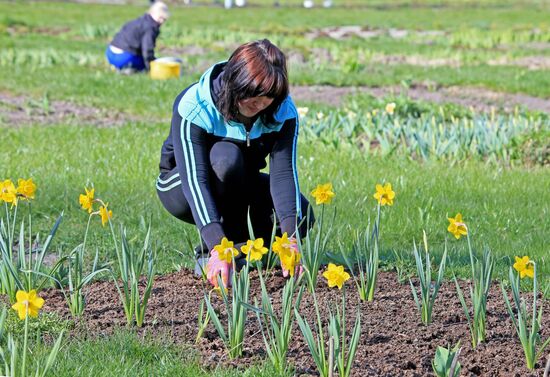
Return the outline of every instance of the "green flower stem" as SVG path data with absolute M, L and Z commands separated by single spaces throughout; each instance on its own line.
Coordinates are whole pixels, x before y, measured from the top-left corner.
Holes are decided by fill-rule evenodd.
M 32 269 L 32 222 L 31 209 L 31 205 L 30 200 L 28 203 L 29 211 L 28 215 L 29 219 L 29 270 L 33 270 Z M 29 291 L 32 289 L 31 284 L 31 272 L 29 271 L 27 274 L 27 278 L 28 282 L 27 287 L 27 291 Z
M 26 376 L 26 356 L 27 352 L 28 332 L 28 320 L 29 314 L 28 303 L 27 306 L 25 321 L 24 340 L 22 363 L 21 376 L 24 377 Z
M 316 313 L 317 321 L 317 328 L 319 339 L 318 346 L 319 344 L 319 356 L 323 363 L 324 367 L 327 367 L 327 359 L 325 353 L 325 343 L 323 333 L 323 329 L 321 319 L 318 302 L 316 297 L 315 290 L 313 290 L 312 295 L 313 295 L 314 305 Z M 328 376 L 328 370 L 320 371 L 322 376 Z
M 87 238 L 88 233 L 90 224 L 91 223 L 91 219 L 93 215 L 94 214 L 90 214 L 89 217 L 86 228 L 84 237 L 82 249 L 85 250 Z M 111 227 L 112 229 L 112 226 Z M 116 242 L 115 243 L 116 245 Z

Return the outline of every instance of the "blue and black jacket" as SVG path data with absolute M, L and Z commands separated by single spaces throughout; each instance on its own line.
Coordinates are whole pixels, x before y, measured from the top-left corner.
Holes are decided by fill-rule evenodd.
M 173 182 L 168 187 L 173 188 L 180 186 L 191 208 L 194 220 L 206 245 L 211 249 L 225 236 L 220 220 L 220 215 L 213 198 L 209 180 L 210 171 L 209 152 L 213 144 L 219 141 L 230 141 L 237 145 L 242 152 L 247 172 L 257 172 L 266 167 L 266 158 L 269 154 L 270 190 L 277 216 L 280 222 L 281 231 L 293 234 L 296 228 L 296 221 L 301 219 L 302 215 L 299 186 L 296 166 L 298 129 L 298 116 L 296 108 L 290 96 L 283 101 L 274 115 L 274 123 L 264 124 L 263 117 L 258 117 L 250 129 L 235 121 L 226 121 L 215 105 L 225 62 L 215 65 L 203 74 L 199 81 L 182 92 L 175 100 L 170 134 L 163 144 L 160 165 L 161 176 L 177 167 L 178 173 L 169 177 Z

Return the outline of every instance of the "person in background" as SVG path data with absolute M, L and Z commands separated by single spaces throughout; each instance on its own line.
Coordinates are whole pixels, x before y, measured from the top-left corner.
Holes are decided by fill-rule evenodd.
M 169 213 L 182 221 L 197 225 L 204 245 L 196 250 L 198 262 L 201 266 L 208 258 L 206 267 L 208 280 L 216 287 L 218 274 L 226 287 L 233 264 L 222 260 L 214 248 L 225 237 L 236 244 L 237 251 L 249 238 L 247 218 L 249 212 L 255 237 L 262 238 L 268 247 L 275 221 L 279 234 L 288 233 L 290 247 L 296 247 L 297 232 L 302 238 L 313 224 L 314 218 L 307 199 L 300 193 L 296 163 L 299 116 L 290 95 L 285 55 L 268 39 L 246 43 L 238 47 L 227 61 L 216 64 L 206 71 L 198 82 L 183 90 L 175 99 L 170 132 L 162 147 L 159 167 L 160 173 L 156 185 L 158 196 Z M 267 166 L 266 159 L 269 155 L 269 174 L 260 171 Z M 241 253 L 237 266 L 242 266 L 244 261 Z M 295 273 L 282 268 L 284 276 Z M 200 252 L 209 253 L 203 258 Z M 297 265 L 297 274 L 302 270 Z
M 148 12 L 142 16 L 125 24 L 122 28 L 115 36 L 106 50 L 106 56 L 109 63 L 118 70 L 124 73 L 132 73 L 138 71 L 149 70 L 151 61 L 155 59 L 154 50 L 157 38 L 160 32 L 160 28 L 170 16 L 167 5 L 160 1 L 156 1 L 150 7 Z

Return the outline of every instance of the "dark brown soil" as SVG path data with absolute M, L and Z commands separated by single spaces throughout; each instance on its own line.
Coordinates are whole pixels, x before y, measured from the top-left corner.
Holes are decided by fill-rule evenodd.
M 350 280 L 346 289 L 348 325 L 350 333 L 357 309 L 361 311 L 362 321 L 362 332 L 353 372 L 354 376 L 432 376 L 431 362 L 437 346 L 453 345 L 460 341 L 462 348 L 460 359 L 463 376 L 542 376 L 545 360 L 540 360 L 534 373 L 526 369 L 522 349 L 505 308 L 500 288 L 495 283 L 491 290 L 488 306 L 488 327 L 487 342 L 472 350 L 467 324 L 452 282 L 446 282 L 442 287 L 433 312 L 433 323 L 428 326 L 422 325 L 408 285 L 399 285 L 395 274 L 382 272 L 379 277 L 378 290 L 374 301 L 369 303 L 360 302 L 354 285 Z M 187 269 L 180 272 L 157 277 L 147 311 L 145 325 L 140 331 L 170 337 L 177 343 L 194 343 L 197 331 L 198 311 L 205 289 L 201 280 L 195 277 Z M 112 282 L 96 282 L 87 288 L 88 295 L 82 330 L 87 337 L 113 333 L 116 328 L 125 325 L 125 319 L 116 289 Z M 246 368 L 252 362 L 258 362 L 265 358 L 264 346 L 255 316 L 251 312 L 246 327 L 244 357 L 229 361 L 223 344 L 211 324 L 196 346 L 204 365 L 214 367 L 221 364 Z M 296 324 L 295 336 L 290 345 L 289 360 L 295 367 L 298 375 L 316 375 L 315 367 L 307 347 Z M 327 308 L 335 309 L 335 305 L 340 303 L 342 290 L 327 288 L 325 281 L 321 276 L 316 290 L 323 318 L 327 318 Z M 60 291 L 50 290 L 40 294 L 46 299 L 45 310 L 54 311 L 65 317 L 70 317 Z M 267 281 L 275 308 L 280 308 L 281 293 L 285 280 L 277 273 Z M 313 325 L 314 315 L 312 295 L 305 293 L 300 309 L 303 316 Z M 545 302 L 542 335 L 544 339 L 550 336 L 549 322 L 550 304 Z M 257 298 L 260 290 L 256 272 L 252 272 L 251 296 Z M 217 307 L 221 310 L 221 299 L 216 298 Z M 462 282 L 463 289 L 467 287 L 467 282 Z
M 380 87 L 344 87 L 322 86 L 293 86 L 291 90 L 292 98 L 298 102 L 318 102 L 338 106 L 343 102 L 345 96 L 359 93 L 372 95 L 376 97 L 383 97 L 389 95 L 398 95 L 402 94 L 409 97 L 413 100 L 419 100 L 438 103 L 451 103 L 472 108 L 477 111 L 488 112 L 493 108 L 511 112 L 518 106 L 533 111 L 540 111 L 550 113 L 550 100 L 527 95 L 497 92 L 482 88 L 470 87 L 441 87 L 436 85 L 416 84 L 407 89 L 398 86 Z
M 0 126 L 4 125 L 14 127 L 18 127 L 28 125 L 52 125 L 72 123 L 84 126 L 107 127 L 119 126 L 138 120 L 134 117 L 124 113 L 112 110 L 103 110 L 89 106 L 85 106 L 66 101 L 49 100 L 32 98 L 19 96 L 4 92 L 0 92 Z

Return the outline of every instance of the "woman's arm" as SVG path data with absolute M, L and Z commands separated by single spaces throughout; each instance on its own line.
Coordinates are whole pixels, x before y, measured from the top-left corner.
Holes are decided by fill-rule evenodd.
M 195 223 L 201 234 L 202 238 L 210 250 L 221 241 L 224 235 L 218 211 L 210 189 L 209 172 L 210 167 L 209 154 L 206 142 L 207 132 L 194 124 L 180 117 L 176 111 L 172 120 L 172 140 L 176 162 L 181 180 L 181 185 L 184 195 L 190 206 Z
M 281 228 L 282 232 L 286 232 L 290 235 L 294 234 L 296 229 L 296 219 L 301 220 L 302 214 L 300 195 L 296 163 L 297 163 L 297 152 L 298 122 L 295 117 L 286 121 L 279 132 L 270 155 L 270 189 L 276 212 L 281 224 Z
M 142 37 L 141 43 L 142 55 L 145 65 L 148 71 L 150 68 L 150 62 L 155 59 L 154 49 L 156 44 L 156 39 L 158 36 L 158 31 L 154 29 L 150 28 L 145 31 Z

